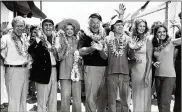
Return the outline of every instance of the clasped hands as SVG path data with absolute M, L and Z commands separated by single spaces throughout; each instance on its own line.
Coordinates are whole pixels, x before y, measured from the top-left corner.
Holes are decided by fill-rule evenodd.
M 91 43 L 91 47 L 99 51 L 102 51 L 103 50 L 103 46 L 102 42 L 98 41 L 97 42 L 93 41 Z

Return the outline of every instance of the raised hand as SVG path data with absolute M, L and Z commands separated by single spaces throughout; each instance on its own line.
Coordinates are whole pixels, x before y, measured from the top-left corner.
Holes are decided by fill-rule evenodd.
M 120 15 L 124 15 L 126 9 L 124 5 L 125 4 L 119 4 L 119 9 L 117 10 L 115 9 L 116 12 Z
M 131 41 L 129 42 L 129 46 L 131 49 L 135 49 L 136 45 L 137 45 L 138 39 L 137 37 L 133 37 Z
M 42 32 L 41 29 L 38 29 L 38 27 L 36 32 L 37 34 L 36 38 L 35 38 L 37 43 L 38 43 L 42 40 L 40 39 L 43 38 L 42 36 Z
M 9 22 L 4 22 L 0 25 L 1 27 L 1 31 L 2 35 L 6 34 L 8 31 L 7 27 Z

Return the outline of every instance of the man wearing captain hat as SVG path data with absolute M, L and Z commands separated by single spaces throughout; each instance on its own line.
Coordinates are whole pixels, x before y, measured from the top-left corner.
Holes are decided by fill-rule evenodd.
M 81 35 L 78 43 L 78 47 L 80 55 L 83 57 L 84 67 L 84 79 L 85 85 L 86 103 L 86 111 L 89 112 L 95 112 L 97 109 L 97 95 L 103 79 L 104 79 L 105 69 L 107 65 L 107 60 L 102 58 L 102 55 L 100 51 L 96 49 L 96 46 L 99 46 L 99 43 L 104 40 L 105 36 L 106 36 L 104 28 L 102 26 L 102 18 L 98 13 L 94 13 L 89 16 L 89 25 L 87 29 L 87 30 L 83 31 L 86 33 L 82 34 Z

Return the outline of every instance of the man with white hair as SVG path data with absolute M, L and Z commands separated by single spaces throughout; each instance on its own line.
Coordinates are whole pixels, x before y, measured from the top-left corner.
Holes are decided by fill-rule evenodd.
M 82 57 L 83 57 L 84 65 L 84 79 L 85 85 L 86 103 L 86 111 L 89 112 L 96 112 L 97 108 L 96 104 L 98 91 L 104 78 L 105 70 L 106 65 L 107 67 L 107 60 L 103 59 L 101 56 L 100 51 L 98 51 L 95 47 L 96 43 L 103 41 L 103 40 L 106 35 L 101 23 L 102 23 L 102 19 L 100 15 L 98 13 L 94 13 L 89 16 L 89 25 L 88 29 L 84 31 L 85 33 L 86 34 L 81 34 L 80 39 L 78 45 L 79 52 Z M 94 47 L 93 45 L 94 43 Z
M 5 81 L 8 92 L 8 100 L 9 104 L 8 108 L 8 112 L 23 112 L 27 111 L 26 108 L 26 99 L 28 90 L 28 86 L 29 70 L 27 66 L 29 61 L 29 56 L 27 51 L 29 43 L 28 45 L 28 41 L 26 36 L 25 38 L 25 35 L 21 35 L 24 33 L 25 29 L 25 22 L 23 18 L 19 16 L 18 16 L 14 18 L 12 22 L 13 31 L 7 34 L 2 36 L 1 41 L 1 49 L 0 47 L 2 57 L 4 58 L 5 72 Z

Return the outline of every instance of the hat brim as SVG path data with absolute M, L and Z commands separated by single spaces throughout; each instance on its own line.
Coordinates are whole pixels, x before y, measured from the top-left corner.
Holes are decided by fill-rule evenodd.
M 60 29 L 64 31 L 65 26 L 69 24 L 72 24 L 75 28 L 75 32 L 73 33 L 77 34 L 80 29 L 80 25 L 78 21 L 74 19 L 70 19 L 72 18 L 68 19 L 64 19 L 60 22 L 58 24 L 58 31 Z

